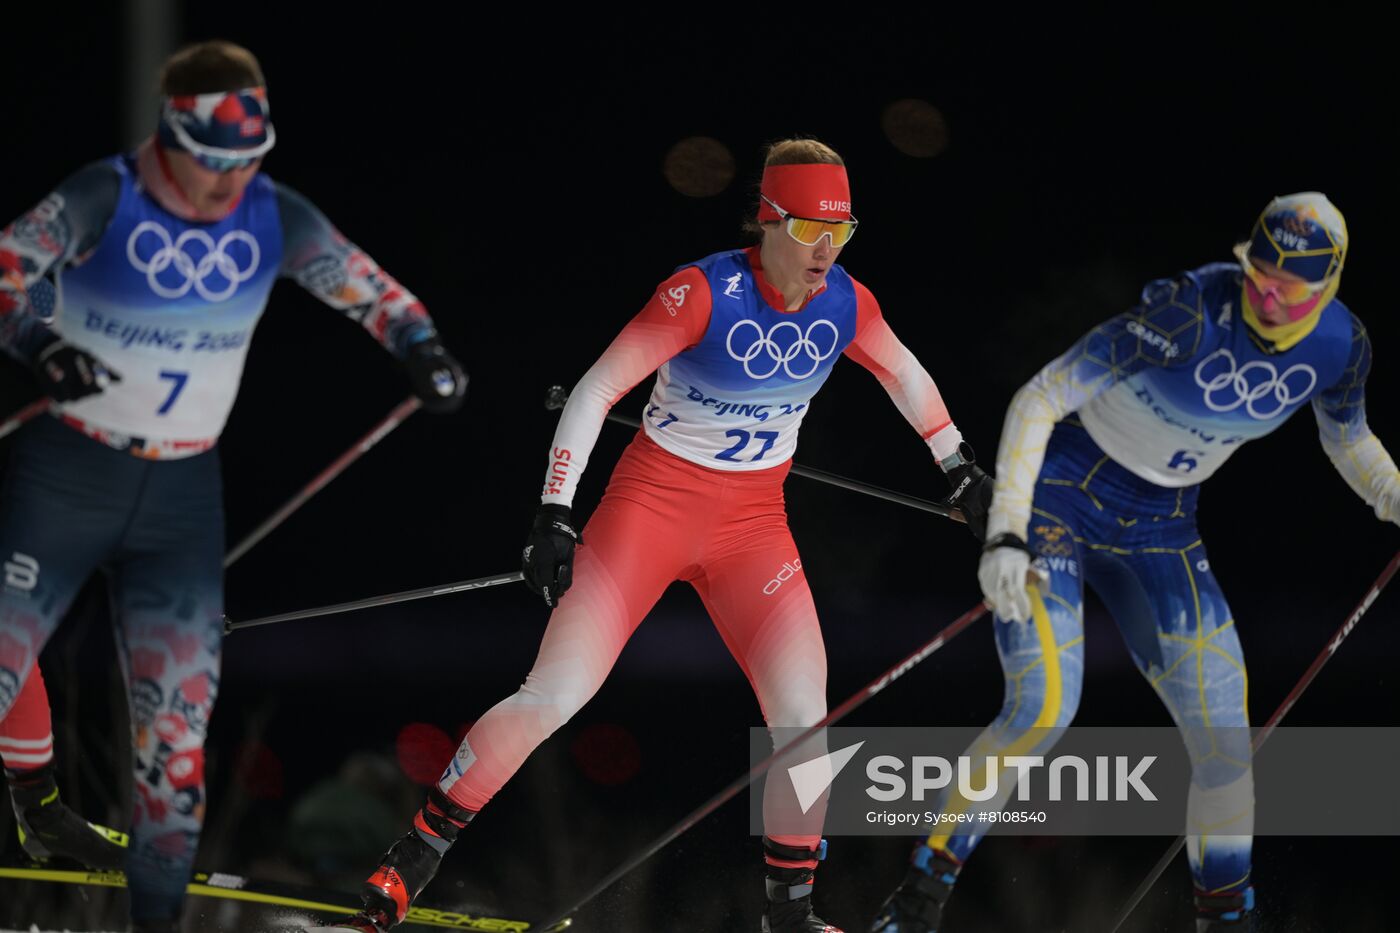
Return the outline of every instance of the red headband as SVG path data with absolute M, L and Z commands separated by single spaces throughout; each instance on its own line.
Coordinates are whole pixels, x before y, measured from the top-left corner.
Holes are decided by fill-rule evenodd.
M 765 167 L 761 187 L 761 194 L 791 215 L 813 219 L 852 220 L 849 183 L 844 165 L 822 164 L 794 164 Z M 757 216 L 758 221 L 775 221 L 781 219 L 771 205 L 761 199 Z

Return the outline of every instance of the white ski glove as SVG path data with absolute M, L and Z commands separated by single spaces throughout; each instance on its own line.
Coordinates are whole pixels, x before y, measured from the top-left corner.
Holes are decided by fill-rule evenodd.
M 1031 602 L 1028 588 L 1031 583 L 1031 552 L 1026 543 L 1015 534 L 1003 533 L 986 543 L 979 565 L 978 580 L 986 600 L 1001 621 L 1024 622 L 1031 620 Z M 1044 575 L 1037 571 L 1042 580 Z

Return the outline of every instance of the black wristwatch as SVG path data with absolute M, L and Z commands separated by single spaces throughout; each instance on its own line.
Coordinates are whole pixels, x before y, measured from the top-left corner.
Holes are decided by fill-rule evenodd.
M 982 551 L 986 553 L 1002 547 L 1009 547 L 1021 550 L 1033 556 L 1035 552 L 1030 548 L 1026 541 L 1016 534 L 1009 532 L 1004 532 L 995 536 L 986 542 Z

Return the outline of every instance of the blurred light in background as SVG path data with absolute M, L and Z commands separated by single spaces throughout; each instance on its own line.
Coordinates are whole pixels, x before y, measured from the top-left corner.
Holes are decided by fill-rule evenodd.
M 284 794 L 284 766 L 278 755 L 264 743 L 254 740 L 241 743 L 235 758 L 234 772 L 239 786 L 248 797 L 257 800 L 280 800 Z
M 670 185 L 681 194 L 693 198 L 711 197 L 719 194 L 729 186 L 735 174 L 735 161 L 732 153 L 725 144 L 711 137 L 695 136 L 680 140 L 666 154 L 663 164 L 663 172 Z
M 395 745 L 397 761 L 404 774 L 417 785 L 428 786 L 436 783 L 458 747 L 444 729 L 425 723 L 410 723 L 402 728 L 397 735 Z
M 949 146 L 949 132 L 944 116 L 933 104 L 921 99 L 908 98 L 893 102 L 886 107 L 882 116 L 882 129 L 893 146 L 903 154 L 918 158 L 930 158 L 942 154 Z
M 607 786 L 621 785 L 636 776 L 641 766 L 641 752 L 639 744 L 633 734 L 622 726 L 609 723 L 597 723 L 585 727 L 571 745 L 571 752 L 582 773 L 592 781 Z

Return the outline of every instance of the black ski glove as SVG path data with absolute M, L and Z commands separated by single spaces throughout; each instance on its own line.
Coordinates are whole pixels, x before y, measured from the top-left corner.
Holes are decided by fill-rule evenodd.
M 979 543 L 985 541 L 987 517 L 992 501 L 994 485 L 994 478 L 976 465 L 975 455 L 970 445 L 964 441 L 960 445 L 951 465 L 944 460 L 945 474 L 953 489 L 943 504 L 958 508 L 963 514 L 970 530 Z
M 91 354 L 60 339 L 56 339 L 41 350 L 34 362 L 33 369 L 43 393 L 58 402 L 69 402 L 102 392 L 110 383 L 122 381 L 120 375 L 109 369 Z
M 570 507 L 543 503 L 538 509 L 522 554 L 522 570 L 527 587 L 533 592 L 543 597 L 547 605 L 554 608 L 571 585 L 574 554 L 576 546 L 582 543 L 581 535 L 573 528 Z
M 448 352 L 435 336 L 413 344 L 409 347 L 405 362 L 414 393 L 422 402 L 424 408 L 433 413 L 450 413 L 459 409 L 463 404 L 468 382 L 468 378 L 460 365 Z

